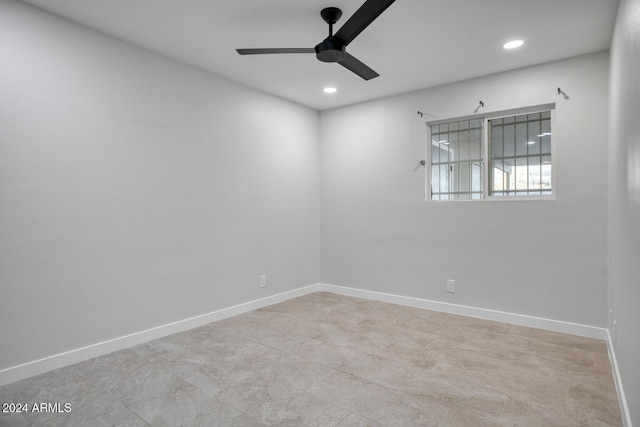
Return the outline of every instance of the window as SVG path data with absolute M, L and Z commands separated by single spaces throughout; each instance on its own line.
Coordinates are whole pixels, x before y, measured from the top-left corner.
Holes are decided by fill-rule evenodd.
M 452 122 L 431 126 L 431 140 L 432 200 L 449 200 L 480 199 L 482 195 L 482 158 L 483 154 L 482 143 L 482 119 L 477 119 Z
M 551 176 L 551 114 L 549 110 L 541 113 L 525 114 L 489 120 L 489 130 L 491 145 L 489 194 L 497 196 L 532 195 L 552 195 Z
M 431 200 L 475 200 L 488 198 L 511 196 L 548 196 L 553 194 L 552 181 L 552 167 L 551 132 L 553 104 L 547 106 L 518 111 L 517 114 L 507 112 L 484 117 L 475 117 L 430 123 L 428 127 L 430 135 L 430 164 L 429 183 Z M 488 173 L 484 173 L 487 164 Z

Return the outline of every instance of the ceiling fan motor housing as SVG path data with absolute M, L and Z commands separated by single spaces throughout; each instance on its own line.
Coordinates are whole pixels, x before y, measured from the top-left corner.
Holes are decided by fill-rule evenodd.
M 339 62 L 345 59 L 346 55 L 346 52 L 344 44 L 340 43 L 332 37 L 329 37 L 319 44 L 315 46 L 316 56 L 318 60 L 325 62 Z

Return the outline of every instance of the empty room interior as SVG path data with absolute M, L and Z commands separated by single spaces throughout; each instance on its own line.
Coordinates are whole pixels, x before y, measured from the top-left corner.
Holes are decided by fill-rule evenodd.
M 264 426 L 640 426 L 640 138 L 640 0 L 338 0 L 212 1 L 190 0 L 0 0 L 0 426 Z

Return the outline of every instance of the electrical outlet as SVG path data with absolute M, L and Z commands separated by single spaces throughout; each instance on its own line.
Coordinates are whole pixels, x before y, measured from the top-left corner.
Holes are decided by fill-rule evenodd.
M 450 293 L 455 293 L 455 280 L 447 279 L 446 288 L 447 292 Z
M 260 275 L 259 278 L 259 284 L 260 288 L 265 288 L 267 283 L 266 282 L 266 275 Z

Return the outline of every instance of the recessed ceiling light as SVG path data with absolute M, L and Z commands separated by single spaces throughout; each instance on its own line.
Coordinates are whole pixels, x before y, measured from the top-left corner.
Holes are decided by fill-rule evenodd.
M 328 94 L 332 94 L 337 92 L 337 89 L 334 87 L 325 87 L 323 91 Z
M 523 45 L 524 42 L 521 40 L 513 40 L 504 44 L 503 47 L 506 49 L 512 49 L 517 48 Z

